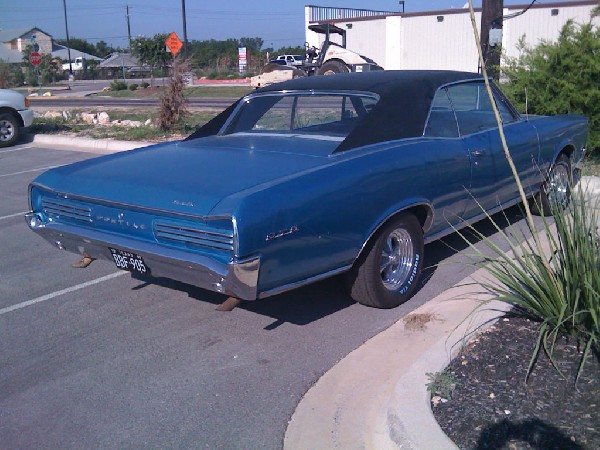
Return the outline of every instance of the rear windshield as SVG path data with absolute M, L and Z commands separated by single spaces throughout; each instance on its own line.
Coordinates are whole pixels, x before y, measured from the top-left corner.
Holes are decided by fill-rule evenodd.
M 232 118 L 225 125 L 220 134 L 227 135 L 236 133 L 277 134 L 303 134 L 315 136 L 321 136 L 345 138 L 370 111 L 377 102 L 379 98 L 372 94 L 360 93 L 320 93 L 306 92 L 298 93 L 280 92 L 251 95 L 244 99 Z

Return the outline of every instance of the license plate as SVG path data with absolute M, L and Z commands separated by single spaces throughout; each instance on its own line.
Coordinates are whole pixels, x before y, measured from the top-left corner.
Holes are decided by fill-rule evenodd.
M 125 270 L 143 275 L 149 275 L 150 271 L 148 267 L 145 263 L 141 255 L 127 251 L 121 250 L 120 249 L 108 248 L 111 252 L 112 256 L 117 268 Z

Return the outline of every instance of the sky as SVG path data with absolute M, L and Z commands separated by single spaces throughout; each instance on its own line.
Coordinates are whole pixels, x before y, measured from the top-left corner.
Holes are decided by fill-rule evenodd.
M 308 4 L 323 6 L 341 6 L 351 8 L 401 12 L 398 0 L 224 0 L 219 2 L 194 0 L 65 0 L 66 5 L 69 36 L 85 39 L 93 43 L 102 40 L 116 47 L 127 48 L 127 32 L 126 5 L 129 5 L 129 17 L 132 37 L 141 36 L 151 37 L 157 33 L 169 33 L 174 31 L 183 39 L 182 1 L 185 1 L 188 40 L 221 40 L 244 37 L 258 37 L 263 39 L 264 47 L 280 48 L 290 46 L 304 46 L 304 6 Z M 0 29 L 17 29 L 37 27 L 57 39 L 64 39 L 66 35 L 63 4 L 63 0 L 0 0 Z M 462 8 L 468 0 L 405 0 L 405 12 L 413 12 Z M 528 4 L 531 0 L 504 0 L 504 5 Z M 475 0 L 475 7 L 481 6 L 481 0 Z M 538 0 L 537 3 L 547 3 L 551 0 Z

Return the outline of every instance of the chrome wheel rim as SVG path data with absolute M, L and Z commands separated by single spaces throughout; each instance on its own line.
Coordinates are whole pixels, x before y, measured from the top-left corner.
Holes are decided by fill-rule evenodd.
M 11 139 L 14 135 L 15 132 L 13 124 L 10 121 L 6 120 L 1 120 L 0 123 L 0 141 L 7 141 Z
M 552 169 L 547 186 L 546 193 L 550 204 L 555 205 L 564 206 L 568 204 L 569 196 L 569 175 L 568 168 L 563 164 L 558 164 Z
M 412 240 L 410 234 L 404 229 L 396 229 L 389 234 L 383 247 L 380 262 L 380 272 L 384 287 L 390 291 L 394 291 L 404 284 L 410 275 L 413 266 L 414 258 L 414 250 Z

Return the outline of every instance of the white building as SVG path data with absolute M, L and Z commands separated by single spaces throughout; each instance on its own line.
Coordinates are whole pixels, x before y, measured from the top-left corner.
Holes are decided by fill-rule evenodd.
M 347 48 L 372 59 L 385 69 L 439 69 L 477 71 L 479 65 L 473 30 L 468 9 L 456 9 L 410 13 L 400 13 L 314 6 L 305 6 L 306 42 L 320 48 L 323 36 L 308 30 L 310 24 L 328 22 L 346 30 Z M 598 4 L 596 0 L 534 4 L 523 14 L 503 22 L 502 43 L 503 53 L 510 58 L 518 56 L 518 43 L 523 35 L 528 46 L 536 46 L 541 40 L 556 41 L 563 26 L 569 19 L 581 24 L 590 22 L 592 9 Z M 528 8 L 529 4 L 508 6 L 504 8 L 504 17 Z M 477 25 L 480 30 L 481 8 L 476 8 L 475 13 Z M 593 23 L 600 23 L 600 19 L 596 16 Z M 334 42 L 340 42 L 335 36 L 331 36 Z

